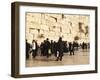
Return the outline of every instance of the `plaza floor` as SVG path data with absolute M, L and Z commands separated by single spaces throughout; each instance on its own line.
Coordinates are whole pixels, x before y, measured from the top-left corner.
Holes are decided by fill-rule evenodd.
M 75 55 L 70 56 L 69 53 L 64 53 L 63 60 L 61 61 L 56 61 L 56 57 L 53 55 L 48 58 L 44 57 L 46 56 L 42 56 L 38 55 L 35 59 L 33 59 L 31 54 L 30 53 L 29 59 L 26 60 L 26 67 L 31 67 L 44 66 L 57 66 L 70 65 L 80 65 L 89 64 L 89 51 L 90 50 L 86 51 L 78 50 L 80 51 L 75 51 Z

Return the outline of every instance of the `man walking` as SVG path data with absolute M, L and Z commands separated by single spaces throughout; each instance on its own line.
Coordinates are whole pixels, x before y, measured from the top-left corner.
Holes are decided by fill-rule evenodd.
M 61 37 L 60 37 L 58 41 L 57 46 L 58 50 L 57 48 L 58 53 L 57 51 L 57 57 L 56 61 L 60 60 L 61 62 L 62 60 L 63 54 L 64 44 Z

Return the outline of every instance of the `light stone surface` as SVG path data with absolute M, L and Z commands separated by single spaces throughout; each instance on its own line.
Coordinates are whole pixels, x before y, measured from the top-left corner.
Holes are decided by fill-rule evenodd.
M 26 38 L 30 44 L 31 44 L 31 43 L 33 39 L 37 40 L 38 44 L 39 44 L 45 40 L 46 38 L 50 38 L 48 39 L 51 40 L 57 41 L 59 37 L 63 37 L 63 40 L 68 41 L 73 41 L 75 36 L 78 36 L 79 38 L 78 42 L 80 43 L 84 42 L 83 41 L 87 43 L 89 42 L 89 17 L 90 19 L 89 15 L 78 15 L 72 14 L 74 15 L 68 14 L 58 14 L 42 13 L 33 13 L 27 12 L 26 15 Z M 82 23 L 81 28 L 83 31 L 84 32 L 80 31 L 79 30 L 79 23 Z M 86 30 L 85 27 L 88 26 L 88 33 L 86 36 L 85 34 Z M 42 36 L 40 39 L 41 34 Z

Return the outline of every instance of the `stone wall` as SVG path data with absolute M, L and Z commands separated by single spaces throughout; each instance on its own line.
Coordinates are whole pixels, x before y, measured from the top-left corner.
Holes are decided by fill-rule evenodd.
M 63 40 L 66 41 L 74 41 L 74 40 L 76 36 L 80 39 L 76 40 L 80 43 L 84 41 L 85 42 L 89 42 L 89 26 L 90 28 L 89 23 L 89 15 L 83 15 L 67 14 L 55 14 L 45 13 L 47 14 L 43 13 L 28 13 L 30 12 L 26 13 L 26 39 L 27 39 L 29 43 L 31 43 L 33 39 L 37 40 L 38 43 L 40 43 L 47 38 L 49 38 L 49 40 L 52 40 L 57 41 L 59 37 L 63 37 Z

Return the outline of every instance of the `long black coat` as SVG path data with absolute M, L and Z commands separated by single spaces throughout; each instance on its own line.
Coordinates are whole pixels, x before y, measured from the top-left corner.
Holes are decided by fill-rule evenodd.
M 30 45 L 27 41 L 26 43 L 26 58 L 30 57 L 29 56 Z
M 74 51 L 74 44 L 70 43 L 69 44 L 69 51 Z
M 63 54 L 64 48 L 64 42 L 61 40 L 59 40 L 57 44 L 57 51 L 59 51 L 59 54 Z

